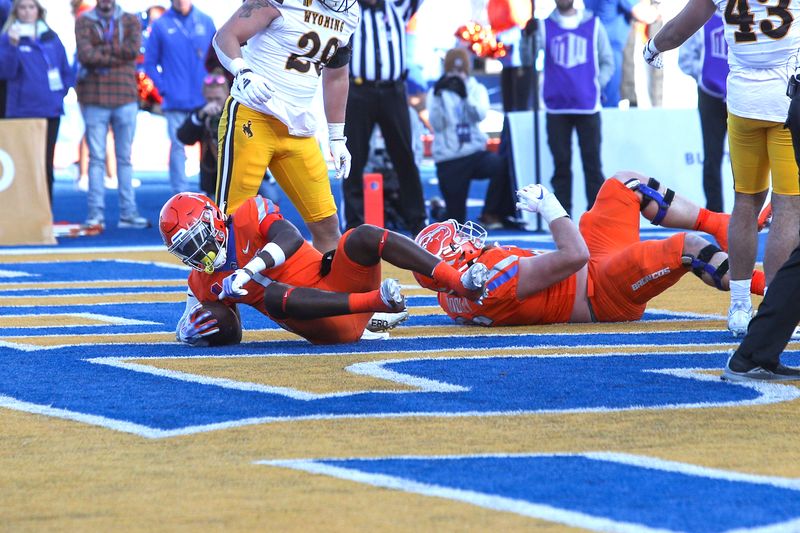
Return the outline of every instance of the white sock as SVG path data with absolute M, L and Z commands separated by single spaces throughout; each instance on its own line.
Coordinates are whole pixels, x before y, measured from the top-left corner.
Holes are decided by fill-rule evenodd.
M 746 279 L 742 280 L 730 280 L 731 303 L 745 303 L 750 304 L 751 301 L 750 292 L 751 279 Z

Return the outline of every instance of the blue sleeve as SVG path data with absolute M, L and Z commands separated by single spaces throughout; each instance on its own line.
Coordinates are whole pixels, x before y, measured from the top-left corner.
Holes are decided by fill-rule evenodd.
M 19 55 L 18 49 L 10 44 L 7 34 L 3 34 L 0 38 L 0 79 L 12 79 L 17 76 L 20 68 Z
M 161 25 L 156 22 L 152 26 L 150 35 L 147 40 L 145 48 L 144 61 L 144 71 L 153 81 L 156 87 L 159 91 L 163 91 L 163 82 L 162 77 L 157 68 L 161 58 Z
M 63 43 L 58 39 L 58 63 L 60 66 L 60 73 L 64 87 L 64 92 L 65 96 L 69 88 L 73 87 L 75 83 L 75 70 L 69 63 Z

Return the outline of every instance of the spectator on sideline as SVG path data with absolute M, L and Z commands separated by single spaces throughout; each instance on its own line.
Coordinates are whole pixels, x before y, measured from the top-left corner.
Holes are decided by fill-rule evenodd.
M 225 102 L 229 95 L 229 86 L 221 68 L 210 73 L 204 78 L 203 95 L 206 102 L 204 106 L 193 111 L 181 125 L 177 131 L 177 138 L 186 145 L 192 145 L 200 141 L 200 189 L 209 197 L 213 196 L 216 186 L 218 155 L 218 131 L 221 115 Z
M 11 0 L 0 0 L 0 29 L 4 26 L 7 19 L 10 13 L 11 7 Z M 6 80 L 0 80 L 0 119 L 5 118 L 6 85 Z
M 213 41 L 219 60 L 236 77 L 231 92 L 232 97 L 223 112 L 220 129 L 220 171 L 218 176 L 216 201 L 229 213 L 256 194 L 268 168 L 302 217 L 311 233 L 314 247 L 324 252 L 334 250 L 341 235 L 326 163 L 315 137 L 317 123 L 311 103 L 321 83 L 331 151 L 338 179 L 346 178 L 350 168 L 350 155 L 345 145 L 344 126 L 347 91 L 347 64 L 351 55 L 348 42 L 359 20 L 360 12 L 354 0 L 319 0 L 304 8 L 298 3 L 286 4 L 247 0 L 220 29 Z M 313 42 L 326 43 L 324 47 L 297 40 L 296 35 L 307 35 Z M 333 20 L 335 24 L 317 25 L 315 20 Z
M 572 139 L 573 129 L 577 132 L 583 168 L 587 209 L 591 208 L 604 181 L 601 160 L 601 92 L 614 72 L 613 54 L 603 25 L 592 12 L 574 8 L 574 0 L 556 0 L 556 7 L 541 26 L 542 31 L 538 32 L 539 48 L 544 50 L 543 99 L 547 113 L 546 124 L 548 143 L 554 162 L 554 172 L 551 182 L 555 196 L 570 215 L 572 210 Z M 572 42 L 585 42 L 585 48 L 578 51 Z
M 487 135 L 478 128 L 489 108 L 488 90 L 472 76 L 469 53 L 464 48 L 454 48 L 447 52 L 444 59 L 444 74 L 429 91 L 426 99 L 428 106 L 430 124 L 434 135 L 432 149 L 440 189 L 446 205 L 447 218 L 452 218 L 463 224 L 468 216 L 466 206 L 471 180 L 490 178 L 481 220 L 491 229 L 498 229 L 507 217 L 514 217 L 515 211 L 506 159 L 486 149 Z
M 651 4 L 650 0 L 586 0 L 584 4 L 586 9 L 598 16 L 607 33 L 614 57 L 614 72 L 603 91 L 602 103 L 604 107 L 617 107 L 620 100 L 624 52 L 631 30 L 631 21 L 635 19 L 649 25 L 658 19 L 659 15 L 658 8 Z
M 798 167 L 793 154 L 791 133 L 784 128 L 790 101 L 786 94 L 788 79 L 795 65 L 796 52 L 800 46 L 800 33 L 790 30 L 791 24 L 785 21 L 800 17 L 800 4 L 795 3 L 782 7 L 770 7 L 758 2 L 751 2 L 749 16 L 755 22 L 738 25 L 724 24 L 730 70 L 727 80 L 728 134 L 735 193 L 729 232 L 734 238 L 730 241 L 731 303 L 728 313 L 728 328 L 735 337 L 744 335 L 753 312 L 749 286 L 757 251 L 758 217 L 772 184 L 771 201 L 773 216 L 764 257 L 764 270 L 768 287 L 777 271 L 800 240 L 800 184 L 798 180 Z M 645 61 L 659 68 L 662 63 L 661 52 L 680 46 L 718 11 L 727 9 L 720 0 L 690 0 L 683 10 L 663 27 L 644 47 Z M 777 26 L 772 21 L 777 12 L 784 24 Z
M 698 88 L 698 104 L 703 142 L 703 187 L 706 198 L 706 209 L 718 212 L 724 212 L 721 169 L 727 128 L 726 81 L 729 70 L 727 44 L 719 38 L 722 34 L 723 20 L 720 13 L 715 13 L 704 26 L 679 48 L 679 66 L 682 71 L 696 80 Z
M 162 109 L 167 120 L 168 135 L 170 139 L 169 172 L 171 189 L 174 193 L 189 190 L 185 169 L 186 159 L 185 147 L 177 137 L 177 131 L 191 111 L 204 105 L 202 92 L 203 80 L 206 74 L 205 58 L 216 29 L 211 18 L 192 5 L 192 0 L 171 0 L 171 8 L 152 23 L 151 31 L 146 44 L 144 66 L 145 72 L 153 81 L 163 99 Z
M 424 0 L 359 0 L 362 10 L 362 19 L 353 36 L 353 49 L 350 64 L 350 84 L 344 133 L 347 140 L 347 147 L 352 156 L 352 169 L 350 178 L 343 182 L 346 228 L 354 228 L 364 222 L 363 188 L 363 173 L 369 154 L 370 139 L 375 125 L 380 127 L 390 159 L 398 176 L 400 192 L 400 213 L 408 230 L 414 235 L 426 225 L 426 214 L 422 186 L 414 155 L 405 83 L 407 73 L 405 52 L 406 48 L 406 25 Z
M 523 34 L 519 21 L 525 22 L 531 18 L 531 2 L 527 0 L 489 0 L 486 7 L 487 11 L 488 21 L 497 41 L 503 43 L 506 54 L 498 59 L 503 67 L 500 74 L 502 106 L 504 113 L 529 110 L 531 106 L 531 100 L 533 76 L 533 60 L 524 40 L 527 36 Z
M 47 120 L 46 147 L 44 156 L 48 191 L 51 207 L 54 177 L 53 165 L 56 140 L 63 110 L 63 100 L 68 90 L 74 84 L 73 72 L 69 64 L 64 47 L 58 36 L 45 22 L 46 12 L 39 0 L 14 0 L 11 12 L 0 36 L 0 79 L 6 80 L 6 118 L 43 118 Z
M 98 0 L 97 7 L 76 19 L 76 46 L 81 68 L 77 85 L 78 98 L 86 127 L 86 137 L 89 148 L 89 181 L 87 226 L 105 227 L 105 194 L 104 177 L 108 129 L 110 125 L 113 132 L 117 169 L 120 219 L 117 226 L 121 228 L 149 228 L 149 221 L 139 214 L 132 181 L 131 151 L 138 111 L 138 94 L 136 72 L 136 62 L 141 42 L 141 31 L 139 19 L 136 15 L 123 12 L 114 0 Z

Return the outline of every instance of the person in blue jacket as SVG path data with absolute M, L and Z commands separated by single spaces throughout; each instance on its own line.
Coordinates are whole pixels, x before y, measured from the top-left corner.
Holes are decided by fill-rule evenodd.
M 0 28 L 4 26 L 10 12 L 11 4 L 11 0 L 0 0 Z M 0 80 L 0 119 L 5 117 L 6 82 L 5 80 Z
M 6 108 L 6 118 L 47 118 L 47 132 L 45 160 L 49 194 L 52 205 L 53 167 L 55 144 L 63 110 L 63 100 L 68 90 L 74 84 L 74 75 L 68 61 L 64 46 L 58 36 L 45 22 L 46 12 L 38 0 L 14 0 L 10 14 L 0 35 L 0 78 L 7 81 Z
M 185 168 L 186 158 L 184 146 L 177 137 L 177 130 L 193 110 L 203 107 L 205 103 L 202 92 L 204 78 L 206 74 L 205 59 L 216 29 L 211 18 L 192 5 L 192 0 L 171 0 L 171 8 L 152 24 L 151 32 L 145 44 L 145 72 L 153 81 L 163 99 L 162 108 L 166 117 L 169 136 L 171 143 L 169 163 L 170 184 L 174 193 L 188 190 Z

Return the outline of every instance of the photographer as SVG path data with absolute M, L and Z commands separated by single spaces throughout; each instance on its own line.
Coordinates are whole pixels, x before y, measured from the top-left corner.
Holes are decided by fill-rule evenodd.
M 206 100 L 206 104 L 190 113 L 177 130 L 176 135 L 179 141 L 186 145 L 192 145 L 197 142 L 201 142 L 200 155 L 200 189 L 212 199 L 215 195 L 218 153 L 218 128 L 223 106 L 229 94 L 229 87 L 224 73 L 220 70 L 215 70 L 204 77 L 203 88 L 203 96 Z
M 436 166 L 440 189 L 446 203 L 447 217 L 463 223 L 466 219 L 466 205 L 471 179 L 490 179 L 481 220 L 488 229 L 501 228 L 504 221 L 516 213 L 511 191 L 507 159 L 486 150 L 487 135 L 477 127 L 485 117 L 489 107 L 488 90 L 470 75 L 470 56 L 464 48 L 453 48 L 446 53 L 444 61 L 444 74 L 428 93 L 429 120 L 434 134 L 432 152 Z

